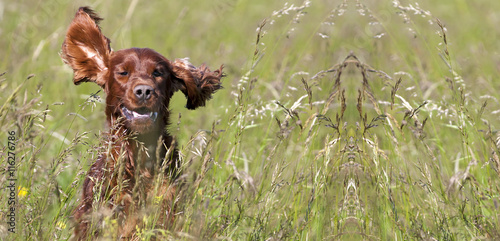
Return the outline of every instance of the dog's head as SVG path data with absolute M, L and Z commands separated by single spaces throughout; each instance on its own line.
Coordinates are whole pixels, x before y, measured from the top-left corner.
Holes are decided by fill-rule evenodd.
M 174 93 L 179 90 L 183 92 L 187 99 L 186 108 L 194 109 L 205 104 L 206 100 L 210 99 L 212 94 L 221 87 L 220 82 L 222 75 L 222 67 L 212 72 L 204 65 L 198 68 L 193 66 L 185 59 L 178 59 L 172 62 L 152 49 L 144 48 L 133 48 L 114 51 L 110 48 L 110 40 L 102 34 L 98 24 L 101 19 L 90 8 L 82 7 L 78 11 L 67 32 L 62 48 L 61 56 L 65 63 L 72 67 L 74 74 L 73 78 L 75 85 L 84 82 L 94 82 L 103 88 L 107 96 L 106 101 L 106 114 L 109 121 L 122 120 L 127 128 L 138 133 L 146 133 L 164 127 L 168 118 L 168 107 L 170 99 Z

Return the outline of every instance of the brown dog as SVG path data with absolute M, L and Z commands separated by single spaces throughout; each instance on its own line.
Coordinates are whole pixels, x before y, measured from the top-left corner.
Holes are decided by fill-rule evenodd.
M 173 62 L 151 49 L 145 48 L 133 48 L 114 51 L 110 48 L 110 40 L 102 34 L 98 25 L 101 18 L 88 7 L 81 7 L 68 29 L 63 45 L 61 57 L 74 71 L 73 83 L 93 82 L 102 87 L 107 95 L 105 112 L 108 126 L 111 128 L 104 152 L 91 167 L 83 184 L 83 193 L 81 203 L 73 213 L 76 221 L 75 236 L 78 240 L 96 237 L 99 232 L 99 222 L 94 222 L 95 218 L 94 212 L 100 207 L 107 207 L 119 221 L 116 238 L 132 238 L 140 219 L 135 211 L 146 204 L 148 198 L 161 197 L 160 210 L 154 211 L 162 213 L 157 222 L 158 226 L 167 227 L 173 216 L 175 186 L 172 181 L 178 173 L 177 153 L 173 144 L 173 139 L 166 130 L 169 120 L 169 102 L 174 92 L 181 90 L 187 98 L 187 109 L 193 109 L 203 106 L 215 91 L 221 88 L 222 66 L 213 72 L 203 65 L 197 69 L 185 60 L 177 60 Z M 163 179 L 154 185 L 157 175 Z

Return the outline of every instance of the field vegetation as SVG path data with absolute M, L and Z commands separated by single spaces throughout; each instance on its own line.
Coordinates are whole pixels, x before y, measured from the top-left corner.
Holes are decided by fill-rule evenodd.
M 182 158 L 182 174 L 178 181 L 177 217 L 170 230 L 154 229 L 155 212 L 144 215 L 145 226 L 138 228 L 136 240 L 167 239 L 182 240 L 500 240 L 500 132 L 499 78 L 500 60 L 500 1 L 413 1 L 311 0 L 302 1 L 226 0 L 204 1 L 103 1 L 22 1 L 0 2 L 0 107 L 0 187 L 0 240 L 69 240 L 74 224 L 71 214 L 80 199 L 82 182 L 89 167 L 103 149 L 102 144 L 105 130 L 104 95 L 94 84 L 72 85 L 72 70 L 63 64 L 59 54 L 65 31 L 79 6 L 91 5 L 103 18 L 101 29 L 112 40 L 111 48 L 150 47 L 171 59 L 188 57 L 195 66 L 204 63 L 213 68 L 225 64 L 224 89 L 217 92 L 204 108 L 194 111 L 184 109 L 185 97 L 177 92 L 171 103 L 172 118 L 169 130 L 176 138 Z M 8 232 L 9 197 L 8 136 L 15 136 L 15 165 L 17 192 L 15 233 Z M 116 221 L 103 212 L 104 237 L 113 240 Z

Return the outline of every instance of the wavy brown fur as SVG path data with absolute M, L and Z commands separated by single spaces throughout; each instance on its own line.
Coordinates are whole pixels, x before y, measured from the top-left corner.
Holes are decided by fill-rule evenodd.
M 116 238 L 132 238 L 141 220 L 137 210 L 151 202 L 151 198 L 161 197 L 160 210 L 152 210 L 161 213 L 157 226 L 161 228 L 167 228 L 173 219 L 175 188 L 174 180 L 178 173 L 178 157 L 172 137 L 166 130 L 169 120 L 169 102 L 174 92 L 181 90 L 187 97 L 187 109 L 194 109 L 205 104 L 215 91 L 221 88 L 220 80 L 223 76 L 222 67 L 212 72 L 204 64 L 198 69 L 185 60 L 170 61 L 160 54 L 151 49 L 143 48 L 133 48 L 120 50 L 115 52 L 110 49 L 110 40 L 102 34 L 98 24 L 101 19 L 94 11 L 87 7 L 82 7 L 78 11 L 68 29 L 62 48 L 61 58 L 74 70 L 73 80 L 76 85 L 82 82 L 93 82 L 101 86 L 106 93 L 106 110 L 107 123 L 110 128 L 107 139 L 103 144 L 105 150 L 91 167 L 84 182 L 81 204 L 74 210 L 74 217 L 76 222 L 75 239 L 79 240 L 94 239 L 99 235 L 102 216 L 113 215 L 119 221 Z M 158 176 L 162 178 L 159 186 L 152 186 Z

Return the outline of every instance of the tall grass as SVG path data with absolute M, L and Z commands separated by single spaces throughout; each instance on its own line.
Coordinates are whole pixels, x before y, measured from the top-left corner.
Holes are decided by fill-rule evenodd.
M 0 100 L 1 158 L 8 159 L 7 134 L 16 131 L 16 173 L 17 177 L 16 234 L 9 233 L 5 222 L 0 223 L 0 238 L 8 240 L 68 240 L 74 226 L 71 213 L 80 198 L 82 181 L 89 166 L 104 149 L 101 131 L 105 131 L 103 107 L 104 94 L 91 85 L 72 86 L 70 70 L 57 55 L 66 29 L 78 5 L 92 5 L 103 17 L 102 30 L 112 41 L 112 48 L 151 47 L 171 59 L 189 56 L 194 64 L 206 62 L 210 67 L 225 63 L 224 88 L 200 111 L 183 110 L 184 96 L 175 94 L 171 106 L 173 116 L 169 130 L 176 136 L 182 162 L 175 223 L 169 228 L 159 230 L 155 225 L 155 201 L 151 199 L 141 227 L 137 227 L 137 239 L 148 240 L 154 237 L 189 240 L 384 240 L 407 239 L 444 240 L 499 239 L 499 155 L 498 116 L 499 112 L 496 76 L 498 72 L 497 34 L 499 2 L 443 2 L 295 1 L 291 2 L 237 1 L 145 3 L 133 1 L 125 5 L 119 1 L 75 2 L 57 0 L 42 2 L 25 1 L 4 5 L 2 15 L 0 55 L 5 56 L 0 65 L 0 89 L 4 93 Z M 6 220 L 8 212 L 8 189 L 0 195 L 1 220 Z M 111 237 L 117 222 L 103 211 L 103 222 Z M 7 165 L 2 162 L 1 187 L 7 187 Z

